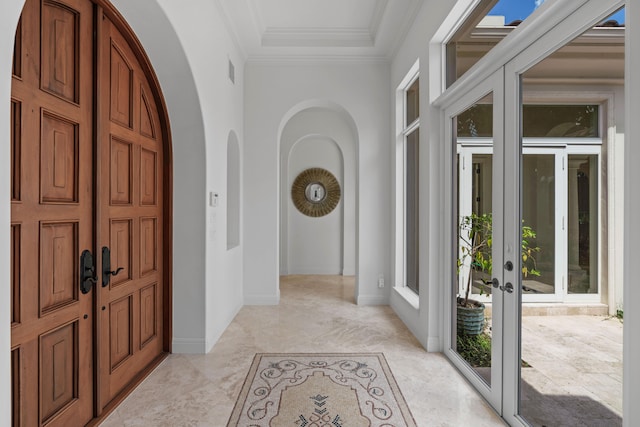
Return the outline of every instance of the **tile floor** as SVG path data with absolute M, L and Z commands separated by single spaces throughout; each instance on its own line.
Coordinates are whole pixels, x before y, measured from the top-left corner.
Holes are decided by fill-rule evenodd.
M 489 406 L 461 376 L 442 354 L 427 353 L 388 306 L 358 306 L 354 304 L 354 279 L 319 276 L 288 276 L 281 281 L 281 305 L 244 307 L 239 313 L 208 355 L 171 355 L 102 423 L 102 427 L 143 426 L 225 426 L 255 353 L 262 352 L 383 352 L 419 426 L 500 426 L 505 425 Z
M 267 352 L 383 352 L 419 426 L 503 426 L 503 422 L 442 355 L 427 353 L 388 306 L 366 307 L 354 305 L 354 278 L 319 276 L 288 276 L 281 280 L 281 305 L 244 307 L 239 313 L 210 353 L 205 355 L 171 355 L 103 422 L 102 427 L 145 426 L 225 426 L 255 353 Z M 523 390 L 522 411 L 534 426 L 621 426 L 622 400 L 622 323 L 613 317 L 577 316 L 528 316 L 523 318 L 523 357 L 532 367 L 523 369 Z

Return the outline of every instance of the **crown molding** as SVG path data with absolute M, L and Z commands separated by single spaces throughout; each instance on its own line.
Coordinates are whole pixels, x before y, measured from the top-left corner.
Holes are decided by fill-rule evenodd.
M 349 65 L 367 63 L 372 64 L 389 64 L 390 60 L 388 56 L 378 55 L 356 54 L 343 55 L 331 54 L 306 55 L 292 54 L 255 54 L 249 56 L 246 61 L 246 65 L 259 65 L 280 66 L 285 64 L 306 65 L 321 65 L 329 63 L 338 64 L 347 64 Z

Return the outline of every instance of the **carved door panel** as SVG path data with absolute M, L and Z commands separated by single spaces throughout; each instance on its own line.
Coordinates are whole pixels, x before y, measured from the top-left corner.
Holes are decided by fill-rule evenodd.
M 80 292 L 80 256 L 82 251 L 93 247 L 94 224 L 93 217 L 93 6 L 86 0 L 27 1 L 17 33 L 13 69 L 11 111 L 12 129 L 12 231 L 11 235 L 12 259 L 12 356 L 13 424 L 24 426 L 59 426 L 82 425 L 92 419 L 94 396 L 93 371 L 93 294 Z
M 98 207 L 98 246 L 110 250 L 110 273 L 102 283 L 98 297 L 100 310 L 98 326 L 99 342 L 99 410 L 103 408 L 147 366 L 163 352 L 163 282 L 162 275 L 163 227 L 162 172 L 163 156 L 159 117 L 153 94 L 144 72 L 130 45 L 109 18 L 105 16 L 99 19 L 99 120 L 101 124 L 98 135 L 99 156 Z
M 12 418 L 14 426 L 78 426 L 87 424 L 108 405 L 119 400 L 163 354 L 166 340 L 163 267 L 163 135 L 158 108 L 159 90 L 148 69 L 142 67 L 135 53 L 143 52 L 132 35 L 125 37 L 104 14 L 100 0 L 27 0 L 16 35 L 11 100 L 11 165 L 12 213 L 11 236 Z M 85 250 L 93 254 L 92 260 L 87 259 Z

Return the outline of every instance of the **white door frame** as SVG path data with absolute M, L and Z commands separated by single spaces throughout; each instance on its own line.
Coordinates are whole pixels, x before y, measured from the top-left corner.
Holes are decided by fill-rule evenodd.
M 567 261 L 568 247 L 568 229 L 565 225 L 568 212 L 567 194 L 568 180 L 568 170 L 567 159 L 569 155 L 581 154 L 598 156 L 597 173 L 598 181 L 597 194 L 602 195 L 603 181 L 601 171 L 601 145 L 592 143 L 578 145 L 576 139 L 552 139 L 536 141 L 531 145 L 524 139 L 523 155 L 548 155 L 554 157 L 555 197 L 555 231 L 554 235 L 555 253 L 554 268 L 555 292 L 550 294 L 527 293 L 522 295 L 522 303 L 572 303 L 593 304 L 602 302 L 602 287 L 601 283 L 602 259 L 604 255 L 602 251 L 603 234 L 602 221 L 602 206 L 597 204 L 597 244 L 595 248 L 598 254 L 597 272 L 598 292 L 591 294 L 570 294 L 568 290 L 568 265 Z M 459 193 L 460 199 L 458 207 L 461 216 L 468 215 L 472 212 L 471 200 L 472 170 L 466 167 L 466 163 L 471 164 L 473 155 L 492 154 L 491 138 L 486 138 L 481 141 L 473 140 L 458 142 L 457 151 L 462 166 L 459 171 Z M 490 302 L 490 295 L 473 294 L 474 299 L 486 303 Z
M 445 239 L 445 250 L 449 255 L 451 269 L 446 273 L 451 286 L 446 286 L 444 294 L 445 301 L 444 342 L 445 353 L 456 367 L 462 371 L 467 378 L 489 403 L 499 412 L 502 404 L 502 324 L 502 315 L 503 293 L 498 291 L 492 293 L 492 352 L 491 385 L 487 384 L 466 362 L 455 350 L 455 330 L 452 325 L 455 320 L 455 303 L 457 292 L 458 275 L 456 271 L 457 242 L 454 242 L 459 220 L 456 216 L 454 191 L 445 193 L 445 206 L 451 207 L 450 215 L 445 216 L 445 230 L 449 230 L 451 239 Z M 442 111 L 444 123 L 445 159 L 444 163 L 445 172 L 453 183 L 457 180 L 454 164 L 457 147 L 454 126 L 455 117 L 487 95 L 493 94 L 493 158 L 494 164 L 503 158 L 503 126 L 501 122 L 503 114 L 503 73 L 500 69 Z M 496 224 L 502 224 L 502 197 L 498 196 L 493 198 L 493 242 L 492 253 L 494 265 L 503 265 L 502 254 L 502 231 Z M 501 169 L 493 168 L 493 195 L 502 194 L 502 177 L 496 175 Z M 502 269 L 496 269 L 492 275 L 503 284 Z
M 579 7 L 574 4 L 567 5 L 569 14 L 565 19 L 505 64 L 505 144 L 504 181 L 505 212 L 511 212 L 504 217 L 504 244 L 508 252 L 510 247 L 519 247 L 521 237 L 521 208 L 522 204 L 521 185 L 521 162 L 522 148 L 520 132 L 521 126 L 520 112 L 523 101 L 521 82 L 521 75 L 534 65 L 550 55 L 601 20 L 607 17 L 624 5 L 624 0 L 589 0 Z M 504 309 L 503 376 L 503 397 L 502 416 L 511 425 L 529 425 L 519 414 L 520 391 L 521 347 L 520 335 L 522 299 L 520 270 L 521 266 L 521 257 L 514 257 L 515 268 L 510 272 L 505 272 L 505 279 L 516 284 L 514 293 L 505 295 Z

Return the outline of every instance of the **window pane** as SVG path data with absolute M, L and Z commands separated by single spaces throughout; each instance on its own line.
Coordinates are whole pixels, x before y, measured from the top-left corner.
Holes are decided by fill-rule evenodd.
M 537 0 L 535 1 L 511 0 L 499 0 L 495 6 L 491 9 L 483 21 L 488 21 L 503 25 L 504 26 L 517 26 L 535 11 L 544 1 Z
M 406 152 L 405 165 L 406 195 L 405 222 L 406 226 L 405 233 L 405 264 L 406 285 L 415 292 L 419 293 L 418 237 L 419 227 L 418 215 L 419 197 L 419 129 L 417 129 L 406 137 Z
M 624 7 L 610 16 L 597 26 L 606 27 L 618 27 L 625 26 L 626 20 L 626 12 Z
M 538 8 L 545 1 L 535 0 L 480 0 L 475 10 L 462 24 L 446 45 L 446 82 L 447 88 L 463 75 L 495 46 L 512 32 Z M 561 65 L 552 69 L 552 77 L 559 78 L 571 70 L 580 69 L 584 74 L 579 77 L 585 79 L 591 77 L 600 78 L 611 75 L 611 69 L 617 66 L 610 62 L 616 45 L 620 43 L 616 39 L 623 35 L 626 17 L 624 7 L 587 31 L 586 37 L 578 38 L 554 54 L 563 62 L 570 60 L 571 66 Z M 599 55 L 596 60 L 602 63 L 600 70 L 588 66 L 588 62 L 595 58 L 586 46 L 596 46 L 607 56 Z M 594 42 L 594 36 L 598 41 Z
M 584 137 L 599 137 L 598 115 L 599 111 L 598 105 L 523 105 L 523 137 L 571 137 L 575 138 Z
M 598 249 L 598 203 L 599 199 L 597 181 L 597 155 L 568 155 L 568 278 L 568 291 L 573 294 L 577 293 L 588 294 L 598 292 Z
M 599 137 L 599 105 L 523 105 L 523 137 L 550 137 L 592 138 Z M 457 127 L 458 137 L 472 138 L 477 137 L 491 137 L 492 122 L 493 118 L 491 105 L 478 104 L 458 116 Z
M 475 9 L 447 44 L 447 88 L 483 57 L 499 42 L 516 28 L 520 23 L 531 15 L 544 1 L 536 0 L 480 0 Z
M 529 249 L 523 255 L 523 275 L 526 270 L 526 276 L 522 280 L 523 294 L 555 294 L 555 271 L 556 267 L 555 258 L 556 253 L 555 248 L 556 227 L 555 218 L 556 209 L 555 198 L 555 187 L 556 183 L 555 170 L 555 156 L 551 154 L 525 154 L 523 158 L 522 171 L 522 194 L 523 248 L 525 244 Z
M 419 79 L 416 79 L 406 91 L 406 119 L 405 126 L 410 124 L 418 118 L 419 114 Z
M 488 104 L 477 104 L 460 114 L 457 118 L 457 138 L 482 137 L 492 137 L 493 117 L 493 106 Z

